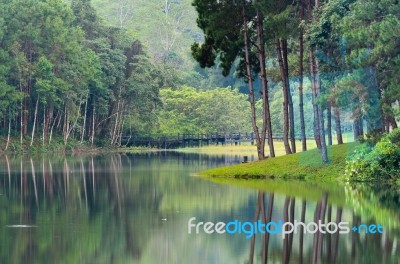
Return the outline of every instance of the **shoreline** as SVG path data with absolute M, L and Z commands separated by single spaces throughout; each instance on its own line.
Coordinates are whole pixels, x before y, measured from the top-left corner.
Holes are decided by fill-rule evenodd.
M 218 178 L 225 179 L 238 179 L 257 180 L 261 179 L 270 180 L 276 179 L 291 180 L 333 182 L 343 180 L 344 172 L 346 163 L 346 159 L 352 152 L 357 144 L 355 143 L 347 143 L 345 144 L 332 146 L 328 147 L 330 162 L 329 164 L 322 164 L 320 155 L 318 149 L 312 149 L 308 151 L 266 159 L 265 160 L 246 163 L 225 167 L 221 167 L 203 171 L 198 173 L 200 177 L 212 179 Z

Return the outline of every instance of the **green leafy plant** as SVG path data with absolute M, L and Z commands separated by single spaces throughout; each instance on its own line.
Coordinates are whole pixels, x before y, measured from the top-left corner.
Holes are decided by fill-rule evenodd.
M 400 129 L 394 129 L 391 133 L 384 135 L 376 145 L 365 143 L 359 146 L 350 157 L 346 164 L 346 176 L 351 181 L 370 181 L 393 180 L 400 178 Z

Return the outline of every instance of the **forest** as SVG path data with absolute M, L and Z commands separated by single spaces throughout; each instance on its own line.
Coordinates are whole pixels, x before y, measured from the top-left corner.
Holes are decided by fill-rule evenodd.
M 114 23 L 99 16 L 91 1 L 85 0 L 71 1 L 51 0 L 47 1 L 33 0 L 31 1 L 1 1 L 0 38 L 0 132 L 2 136 L 2 150 L 18 150 L 40 146 L 60 144 L 65 146 L 70 144 L 97 145 L 119 145 L 121 136 L 125 133 L 142 135 L 152 133 L 172 133 L 197 131 L 197 127 L 188 120 L 180 125 L 181 130 L 177 131 L 168 116 L 171 106 L 164 107 L 162 95 L 169 96 L 168 89 L 185 93 L 184 85 L 196 86 L 197 90 L 202 89 L 206 86 L 217 87 L 217 83 L 229 86 L 229 82 L 208 80 L 204 70 L 196 72 L 194 62 L 191 58 L 189 44 L 185 52 L 175 56 L 173 51 L 159 50 L 150 48 L 161 47 L 163 43 L 146 43 L 146 36 L 138 39 L 129 27 L 123 23 Z M 215 95 L 235 111 L 243 111 L 242 116 L 246 116 L 246 98 L 239 92 L 213 89 L 208 95 Z M 245 117 L 229 127 L 235 130 L 245 129 L 247 120 Z M 223 127 L 224 123 L 209 125 L 208 131 Z M 198 94 L 204 100 L 210 98 L 205 91 Z M 178 44 L 166 43 L 168 49 L 177 48 Z M 178 58 L 181 54 L 186 59 L 185 63 Z M 113 5 L 108 2 L 107 7 L 112 11 Z M 204 119 L 198 122 L 206 123 L 210 120 Z M 204 115 L 194 117 L 194 119 L 204 118 Z M 166 122 L 170 122 L 170 126 L 166 127 Z M 177 106 L 177 101 L 170 104 Z M 227 122 L 233 121 L 228 117 Z M 234 101 L 241 100 L 239 104 Z
M 181 133 L 235 132 L 255 132 L 260 160 L 265 157 L 264 146 L 269 145 L 269 156 L 275 157 L 273 135 L 282 136 L 287 154 L 306 149 L 306 138 L 313 136 L 326 162 L 326 146 L 335 143 L 342 143 L 342 133 L 352 131 L 356 139 L 361 136 L 379 134 L 397 127 L 399 116 L 399 78 L 400 60 L 399 53 L 400 13 L 398 0 L 361 0 L 291 1 L 259 0 L 249 1 L 179 0 L 172 1 L 94 0 L 1 0 L 0 5 L 0 122 L 1 148 L 18 150 L 40 145 L 62 144 L 107 145 L 119 146 L 122 135 L 167 135 Z M 298 137 L 302 138 L 301 146 L 295 141 Z
M 267 137 L 271 157 L 275 156 L 272 138 L 273 132 L 271 121 L 271 104 L 269 100 L 269 79 L 275 75 L 280 79 L 283 97 L 283 139 L 287 155 L 296 152 L 294 119 L 301 119 L 302 150 L 306 149 L 305 139 L 304 100 L 304 80 L 308 78 L 311 83 L 311 95 L 313 118 L 313 134 L 324 161 L 328 162 L 327 145 L 332 143 L 332 119 L 334 119 L 338 144 L 342 144 L 341 115 L 342 110 L 350 111 L 353 122 L 353 129 L 356 139 L 363 136 L 365 128 L 369 134 L 379 134 L 392 128 L 397 128 L 399 89 L 398 69 L 399 55 L 399 6 L 397 1 L 345 1 L 341 0 L 321 1 L 240 1 L 233 3 L 229 1 L 197 1 L 193 2 L 199 14 L 198 24 L 205 34 L 205 43 L 195 43 L 192 47 L 193 55 L 203 68 L 219 64 L 223 69 L 223 74 L 227 74 L 232 66 L 236 67 L 237 73 L 247 81 L 252 112 L 252 123 L 256 136 L 260 160 L 264 158 L 264 146 Z M 255 79 L 261 79 L 262 108 L 262 124 L 258 124 L 254 83 Z M 299 115 L 295 116 L 291 87 L 293 78 L 298 78 Z

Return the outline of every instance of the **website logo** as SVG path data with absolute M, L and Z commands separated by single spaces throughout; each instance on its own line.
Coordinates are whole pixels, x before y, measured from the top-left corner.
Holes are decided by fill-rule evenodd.
M 363 233 L 370 234 L 383 233 L 383 226 L 375 224 L 367 225 L 363 224 L 351 227 L 351 225 L 347 222 L 341 222 L 337 223 L 335 222 L 323 223 L 320 219 L 317 223 L 315 222 L 304 223 L 296 220 L 293 222 L 284 222 L 282 219 L 276 222 L 272 221 L 264 224 L 262 220 L 254 222 L 242 222 L 238 220 L 231 221 L 227 223 L 223 222 L 196 222 L 196 217 L 193 217 L 188 220 L 188 234 L 194 234 L 204 233 L 207 234 L 244 234 L 248 240 L 256 234 L 264 234 L 268 233 L 274 235 L 281 235 L 283 240 L 288 234 L 297 234 L 301 232 L 305 234 L 314 234 L 318 232 L 325 234 L 333 234 L 339 232 L 339 234 L 347 234 L 351 232 Z

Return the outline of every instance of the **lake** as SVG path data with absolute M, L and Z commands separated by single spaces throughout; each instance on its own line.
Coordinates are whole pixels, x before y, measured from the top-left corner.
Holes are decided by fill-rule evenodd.
M 239 163 L 243 160 L 243 156 L 192 154 L 172 152 L 156 152 L 144 154 L 114 154 L 72 156 L 52 155 L 38 157 L 0 156 L 0 226 L 1 230 L 0 263 L 192 263 L 327 263 L 400 263 L 400 198 L 398 188 L 391 186 L 369 185 L 345 186 L 309 184 L 304 182 L 277 182 L 281 188 L 259 190 L 240 186 L 240 184 L 224 185 L 201 179 L 194 174 L 208 168 Z M 278 223 L 282 222 L 331 223 L 331 230 L 342 221 L 348 223 L 349 229 L 355 226 L 360 230 L 345 233 L 321 232 L 302 234 L 307 227 L 298 226 L 299 232 L 286 235 L 259 232 L 248 238 L 249 230 L 255 226 L 238 227 L 238 223 Z M 193 225 L 203 222 L 237 223 L 237 232 L 229 232 L 207 234 L 202 226 L 191 228 L 190 235 L 188 223 L 194 216 Z M 378 230 L 378 225 L 383 228 L 382 235 Z M 271 186 L 278 185 L 272 181 Z

